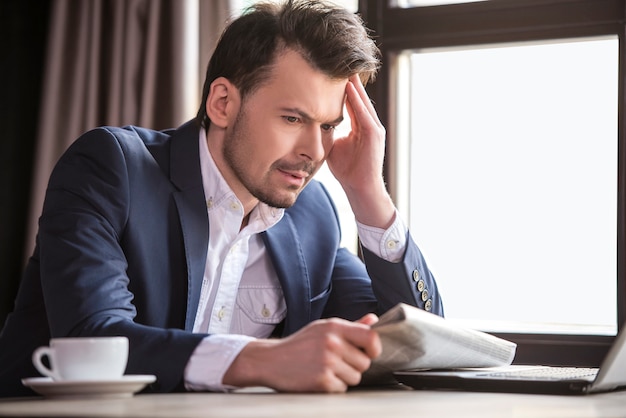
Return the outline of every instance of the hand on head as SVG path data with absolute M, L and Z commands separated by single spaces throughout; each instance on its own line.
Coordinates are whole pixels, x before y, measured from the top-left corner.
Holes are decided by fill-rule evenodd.
M 350 118 L 351 130 L 346 136 L 335 139 L 333 146 L 327 158 L 328 167 L 343 187 L 357 221 L 369 226 L 385 229 L 391 225 L 394 219 L 395 206 L 388 193 L 383 175 L 383 167 L 385 152 L 386 131 L 380 120 L 358 75 L 352 75 L 348 81 L 346 87 L 346 107 Z

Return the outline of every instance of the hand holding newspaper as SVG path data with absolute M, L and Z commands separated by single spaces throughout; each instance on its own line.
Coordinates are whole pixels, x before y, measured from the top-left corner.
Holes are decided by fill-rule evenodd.
M 399 304 L 380 317 L 379 321 L 371 327 L 379 333 L 383 347 L 382 354 L 372 362 L 372 365 L 364 377 L 374 378 L 394 371 L 419 368 L 426 369 L 437 369 L 491 367 L 511 364 L 515 355 L 516 344 L 486 333 L 456 325 L 443 318 L 406 304 Z

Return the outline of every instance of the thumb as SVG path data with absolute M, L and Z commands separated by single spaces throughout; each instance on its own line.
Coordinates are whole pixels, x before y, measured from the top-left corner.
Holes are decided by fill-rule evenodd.
M 355 322 L 366 325 L 370 325 L 370 326 L 377 322 L 378 322 L 378 316 L 372 313 L 371 313 L 364 315 L 364 316 Z

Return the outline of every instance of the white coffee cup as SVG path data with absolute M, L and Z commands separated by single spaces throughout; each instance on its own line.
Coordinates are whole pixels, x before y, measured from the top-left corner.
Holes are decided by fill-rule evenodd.
M 38 347 L 33 353 L 32 360 L 35 367 L 42 375 L 51 377 L 54 381 L 76 381 L 113 380 L 120 379 L 125 371 L 128 358 L 128 339 L 124 337 L 79 337 L 77 338 L 51 338 L 49 346 Z M 50 369 L 43 364 L 42 359 L 47 355 L 50 365 Z

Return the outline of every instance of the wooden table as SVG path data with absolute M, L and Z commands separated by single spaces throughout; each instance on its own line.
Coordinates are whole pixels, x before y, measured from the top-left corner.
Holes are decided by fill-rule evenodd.
M 77 399 L 69 400 L 36 398 L 0 399 L 0 416 L 25 417 L 171 417 L 218 417 L 222 418 L 245 417 L 263 418 L 294 417 L 328 418 L 337 417 L 381 418 L 404 417 L 456 417 L 469 418 L 473 417 L 522 418 L 539 417 L 543 418 L 600 417 L 626 417 L 626 391 L 583 396 L 560 396 L 435 391 L 416 391 L 403 387 L 352 390 L 344 394 L 278 394 L 265 389 L 256 389 L 226 394 L 208 393 L 160 394 L 138 394 L 131 398 L 111 399 Z

